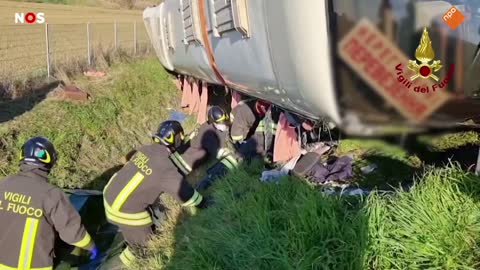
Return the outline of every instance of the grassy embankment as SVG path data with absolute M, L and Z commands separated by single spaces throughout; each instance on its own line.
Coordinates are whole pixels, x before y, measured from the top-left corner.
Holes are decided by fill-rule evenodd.
M 54 183 L 66 187 L 77 187 L 96 186 L 93 180 L 102 173 L 118 164 L 120 157 L 130 151 L 133 146 L 150 141 L 150 132 L 154 130 L 160 121 L 167 116 L 166 107 L 175 106 L 176 98 L 174 86 L 167 80 L 167 74 L 162 72 L 161 68 L 155 58 L 125 65 L 115 64 L 113 68 L 104 79 L 88 79 L 84 77 L 74 80 L 76 84 L 92 94 L 92 101 L 84 105 L 58 101 L 46 100 L 37 105 L 34 109 L 18 117 L 14 120 L 0 125 L 0 144 L 3 154 L 0 160 L 0 174 L 5 175 L 14 172 L 17 166 L 18 149 L 24 140 L 33 135 L 37 134 L 46 136 L 52 139 L 60 152 L 60 159 L 52 177 Z
M 373 140 L 366 141 L 344 140 L 340 148 L 340 153 L 354 153 L 360 166 L 374 161 L 381 167 L 369 177 L 357 177 L 360 183 L 372 186 L 394 177 L 390 183 L 409 182 L 417 175 L 415 188 L 409 192 L 399 191 L 384 195 L 375 193 L 362 198 L 348 198 L 323 195 L 299 179 L 284 178 L 277 184 L 259 183 L 258 178 L 261 168 L 257 163 L 231 174 L 223 181 L 216 183 L 211 189 L 217 205 L 195 215 L 182 215 L 178 205 L 170 202 L 171 213 L 169 221 L 139 265 L 138 269 L 310 269 L 479 269 L 480 211 L 478 178 L 464 172 L 454 164 L 446 168 L 423 168 L 432 164 L 424 152 L 413 156 L 398 147 Z M 59 163 L 52 176 L 52 182 L 63 186 L 101 188 L 108 177 L 104 172 L 118 164 L 118 159 L 135 145 L 149 141 L 149 134 L 167 114 L 166 107 L 177 105 L 177 94 L 167 75 L 155 59 L 114 66 L 106 79 L 100 81 L 80 78 L 75 81 L 91 91 L 94 97 L 93 101 L 83 105 L 46 100 L 27 113 L 12 121 L 0 125 L 0 148 L 4 154 L 0 158 L 0 173 L 4 175 L 15 172 L 19 147 L 24 140 L 34 134 L 46 135 L 54 141 L 61 155 Z M 435 152 L 471 143 L 478 143 L 478 135 L 471 133 L 421 139 L 430 145 L 430 155 L 441 155 Z

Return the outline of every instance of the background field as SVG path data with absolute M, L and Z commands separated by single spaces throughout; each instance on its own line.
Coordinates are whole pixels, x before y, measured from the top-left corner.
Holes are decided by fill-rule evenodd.
M 85 23 L 89 22 L 94 23 L 113 23 L 113 21 L 124 22 L 142 21 L 142 10 L 131 10 L 109 9 L 94 7 L 90 7 L 71 5 L 67 5 L 44 3 L 38 3 L 14 1 L 8 1 L 0 0 L 0 25 L 15 25 L 14 16 L 15 12 L 45 12 L 46 23 L 55 24 L 80 23 Z
M 90 6 L 112 8 L 118 8 L 139 9 L 143 9 L 154 4 L 157 4 L 163 0 L 20 0 L 26 2 L 50 3 L 76 5 Z
M 70 65 L 84 64 L 87 60 L 87 23 L 90 22 L 90 44 L 92 54 L 99 51 L 112 50 L 115 44 L 115 29 L 114 22 L 116 22 L 116 28 L 117 48 L 133 53 L 135 39 L 138 51 L 151 47 L 142 19 L 142 10 L 116 10 L 88 7 L 6 1 L 0 1 L 0 82 L 9 82 L 17 80 L 24 80 L 30 77 L 45 77 L 47 73 L 47 46 L 45 25 L 18 25 L 14 24 L 14 12 L 44 12 L 48 24 L 50 61 L 52 71 L 53 70 Z

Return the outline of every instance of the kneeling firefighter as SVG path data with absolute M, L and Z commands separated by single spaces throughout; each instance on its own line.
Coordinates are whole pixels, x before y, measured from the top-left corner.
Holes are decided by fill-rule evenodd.
M 224 109 L 218 106 L 212 106 L 208 112 L 208 121 L 200 127 L 199 135 L 192 140 L 192 146 L 202 145 L 200 147 L 206 148 L 209 155 L 215 157 L 218 161 L 217 163 L 207 170 L 207 174 L 205 178 L 200 181 L 196 188 L 203 189 L 208 188 L 215 179 L 224 175 L 230 170 L 236 169 L 242 158 L 238 155 L 236 155 L 235 150 L 229 139 L 229 132 L 231 125 L 230 117 Z M 215 140 L 214 136 L 220 138 L 220 140 Z
M 20 173 L 0 180 L 0 193 L 3 197 L 0 201 L 0 269 L 39 269 L 44 270 L 53 269 L 54 245 L 57 235 L 66 243 L 91 252 L 90 258 L 94 260 L 97 255 L 97 249 L 91 237 L 82 224 L 80 215 L 71 204 L 66 195 L 61 189 L 48 183 L 48 176 L 57 159 L 57 153 L 52 143 L 44 137 L 35 137 L 30 139 L 22 146 L 20 162 Z
M 231 114 L 232 126 L 231 124 L 230 134 L 233 142 L 235 143 L 237 151 L 243 158 L 251 158 L 255 156 L 265 156 L 269 154 L 273 151 L 273 135 L 276 131 L 276 116 L 278 119 L 278 113 L 272 113 L 271 109 L 272 107 L 270 103 L 262 100 L 248 100 L 240 102 L 232 111 Z
M 171 195 L 185 207 L 205 208 L 209 202 L 187 182 L 185 178 L 189 168 L 185 168 L 185 164 L 175 158 L 179 157 L 171 154 L 182 148 L 184 139 L 183 129 L 178 121 L 165 121 L 160 126 L 158 130 L 152 137 L 154 143 L 139 147 L 133 156 L 110 180 L 104 190 L 104 203 L 107 220 L 120 228 L 128 246 L 122 253 L 119 258 L 124 265 L 130 265 L 134 257 L 134 248 L 144 248 L 147 241 L 154 231 L 155 227 L 151 212 L 155 213 L 157 209 L 150 209 L 157 201 L 162 192 Z

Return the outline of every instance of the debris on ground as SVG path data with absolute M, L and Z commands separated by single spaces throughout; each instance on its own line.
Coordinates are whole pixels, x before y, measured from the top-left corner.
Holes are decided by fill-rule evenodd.
M 330 150 L 332 150 L 332 147 L 321 142 L 320 143 L 316 143 L 308 145 L 307 151 L 310 152 L 314 152 L 321 156 L 325 154 L 327 154 L 328 156 Z
M 334 188 L 327 188 L 322 191 L 325 194 L 330 195 L 349 196 L 358 196 L 367 195 L 372 191 L 370 190 L 356 187 L 347 187 L 345 188 L 340 189 L 342 190 L 337 190 Z
M 179 122 L 182 123 L 186 118 L 187 117 L 185 113 L 177 111 L 173 111 L 170 113 L 169 120 L 174 120 Z
M 280 177 L 290 174 L 290 171 L 294 170 L 296 164 L 303 156 L 308 155 L 312 155 L 316 158 L 309 162 L 313 162 L 312 166 L 319 161 L 321 156 L 329 151 L 331 147 L 320 142 L 312 144 L 308 147 L 309 151 L 302 149 L 300 154 L 297 155 L 284 164 L 280 169 L 266 170 L 262 172 L 262 176 L 260 178 L 260 182 L 277 182 Z M 298 169 L 294 172 L 299 176 Z M 301 165 L 300 167 L 305 167 Z
M 328 158 L 328 160 L 324 162 L 321 161 L 321 156 L 314 152 L 309 152 L 301 159 L 299 161 L 293 171 L 294 174 L 306 179 L 309 183 L 320 186 L 336 184 L 343 186 L 344 185 L 348 186 L 352 182 L 353 171 L 352 167 L 353 157 L 348 155 L 339 157 L 332 156 Z
M 76 101 L 84 102 L 92 98 L 90 94 L 74 85 L 61 85 L 51 92 L 48 96 L 57 100 Z
M 84 75 L 88 77 L 92 77 L 99 78 L 106 76 L 106 73 L 102 71 L 89 70 L 82 73 L 84 74 Z
M 278 182 L 278 181 L 280 177 L 288 175 L 288 173 L 287 171 L 275 170 L 269 170 L 267 171 L 263 171 L 260 180 L 262 182 Z
M 373 163 L 373 164 L 368 165 L 360 168 L 361 172 L 364 174 L 369 174 L 376 170 L 378 167 L 377 165 Z

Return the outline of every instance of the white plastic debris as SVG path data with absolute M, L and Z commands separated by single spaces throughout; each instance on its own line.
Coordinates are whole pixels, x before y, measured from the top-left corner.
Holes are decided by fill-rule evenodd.
M 359 169 L 363 172 L 362 173 L 366 174 L 370 174 L 371 173 L 379 167 L 375 164 L 371 164 L 367 166 L 365 166 Z
M 344 194 L 350 196 L 352 196 L 365 195 L 369 193 L 367 190 L 364 190 L 360 188 L 356 188 L 356 189 L 347 190 L 347 191 L 342 194 Z
M 278 178 L 288 175 L 288 172 L 283 171 L 279 170 L 271 170 L 267 171 L 263 171 L 260 180 L 263 182 L 276 182 Z
M 371 192 L 369 190 L 360 188 L 343 188 L 339 191 L 335 190 L 335 188 L 331 187 L 327 188 L 325 188 L 322 192 L 325 194 L 329 195 L 348 196 L 358 196 L 367 195 Z

